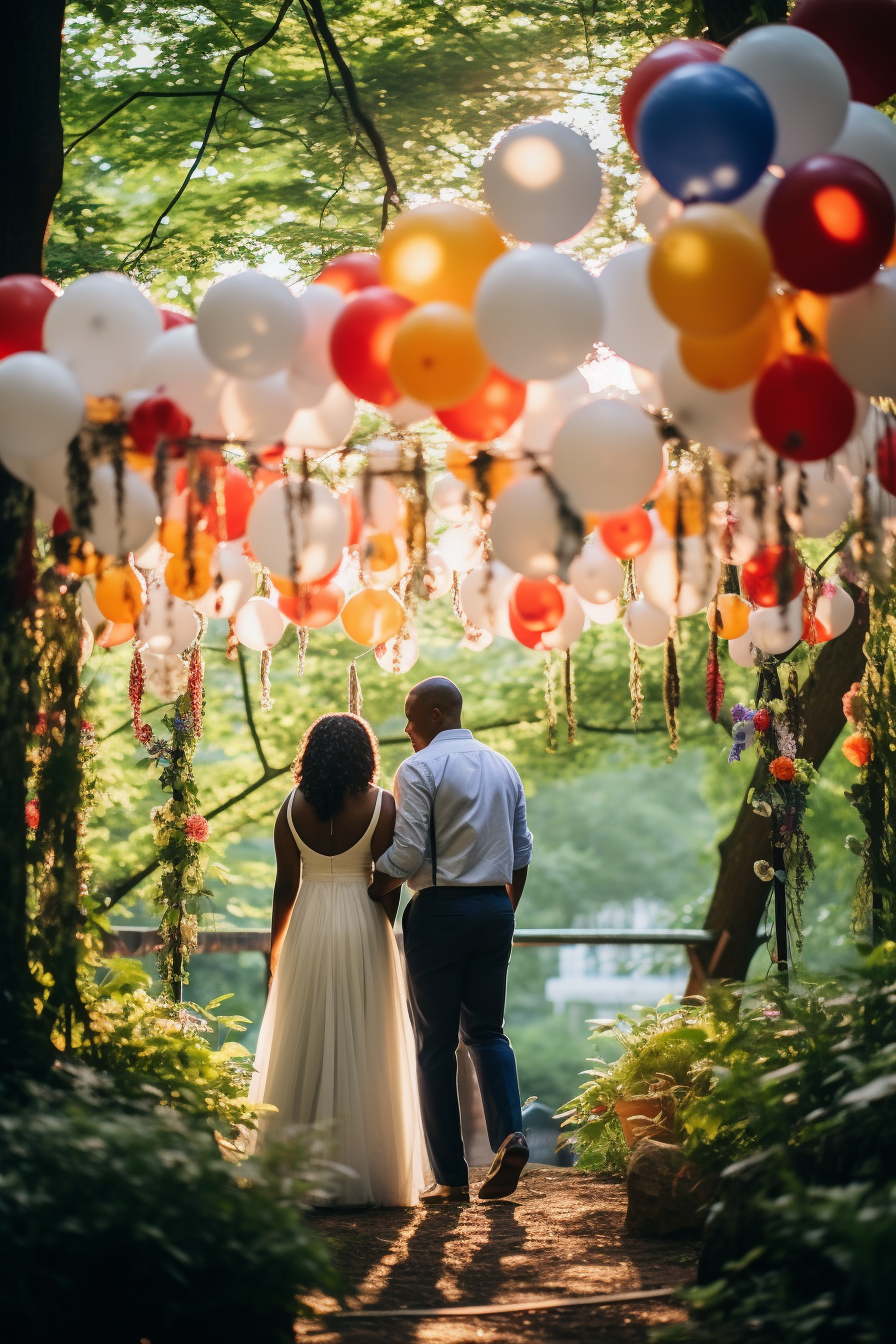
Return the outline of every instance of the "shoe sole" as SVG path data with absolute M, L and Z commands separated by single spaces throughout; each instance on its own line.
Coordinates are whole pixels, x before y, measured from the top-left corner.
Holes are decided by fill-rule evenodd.
M 489 1200 L 503 1198 L 515 1192 L 522 1172 L 529 1160 L 529 1150 L 519 1147 L 508 1148 L 501 1156 L 500 1165 L 497 1171 L 489 1175 L 478 1193 L 479 1200 Z

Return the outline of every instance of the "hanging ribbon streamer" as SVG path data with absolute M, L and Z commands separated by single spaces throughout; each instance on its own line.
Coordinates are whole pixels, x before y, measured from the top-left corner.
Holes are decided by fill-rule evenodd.
M 575 687 L 574 670 L 571 649 L 567 649 L 565 657 L 564 677 L 565 693 L 565 705 L 567 725 L 567 740 L 570 745 L 576 743 L 577 723 L 575 708 Z
M 264 649 L 260 655 L 259 667 L 261 687 L 260 706 L 263 711 L 269 711 L 272 706 L 270 672 L 272 660 L 272 655 L 270 649 Z
M 705 701 L 707 710 L 712 721 L 717 722 L 724 701 L 725 685 L 721 672 L 718 651 L 718 633 L 716 629 L 711 629 L 707 655 L 706 674 Z
M 634 641 L 630 639 L 630 662 L 629 689 L 631 700 L 631 717 L 634 724 L 639 722 L 643 709 L 642 666 L 638 647 Z
M 137 646 L 137 641 L 135 637 L 133 656 L 130 670 L 129 689 L 129 696 L 133 713 L 133 720 L 135 737 L 143 746 L 148 746 L 152 739 L 152 727 L 142 721 L 142 701 L 145 689 L 145 668 Z
M 555 752 L 557 748 L 557 713 L 555 701 L 555 684 L 553 663 L 551 654 L 547 653 L 544 659 L 545 681 L 545 701 L 547 708 L 547 717 L 548 735 L 547 748 L 548 752 Z
M 308 629 L 304 627 L 299 627 L 297 631 L 297 674 L 300 679 L 304 674 L 304 668 L 308 642 Z
M 230 616 L 228 624 L 228 631 L 225 654 L 227 659 L 234 662 L 238 656 L 239 643 L 235 629 L 235 616 Z
M 363 703 L 363 699 L 355 661 L 353 658 L 350 665 L 348 676 L 348 713 L 361 717 Z
M 670 750 L 674 756 L 679 746 L 679 733 L 677 719 L 677 712 L 680 705 L 680 684 L 675 646 L 675 621 L 665 642 L 664 653 L 663 697 L 666 720 L 669 733 Z
M 202 660 L 200 646 L 197 642 L 193 647 L 190 656 L 188 678 L 188 690 L 190 698 L 193 736 L 197 739 L 201 738 L 203 729 L 203 713 L 205 701 L 204 692 L 204 665 Z

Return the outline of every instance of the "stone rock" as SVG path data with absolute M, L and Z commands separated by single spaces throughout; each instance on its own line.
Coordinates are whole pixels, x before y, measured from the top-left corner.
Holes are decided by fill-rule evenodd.
M 635 1236 L 658 1237 L 672 1237 L 698 1234 L 703 1226 L 714 1191 L 714 1181 L 690 1167 L 677 1146 L 645 1138 L 634 1148 L 627 1171 L 628 1208 L 624 1230 Z

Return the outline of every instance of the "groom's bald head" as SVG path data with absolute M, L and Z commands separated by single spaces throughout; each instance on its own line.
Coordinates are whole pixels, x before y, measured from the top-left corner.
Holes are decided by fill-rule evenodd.
M 404 706 L 407 719 L 406 731 L 416 752 L 429 744 L 439 732 L 461 727 L 463 700 L 460 690 L 451 680 L 443 677 L 431 677 L 417 684 L 409 693 Z

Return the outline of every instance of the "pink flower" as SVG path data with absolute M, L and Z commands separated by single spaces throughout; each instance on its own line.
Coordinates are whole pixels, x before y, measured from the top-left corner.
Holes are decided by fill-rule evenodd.
M 40 712 L 38 715 L 34 730 L 35 735 L 40 736 L 46 735 L 47 732 L 48 722 L 46 713 Z
M 40 813 L 39 804 L 36 799 L 31 799 L 26 802 L 24 811 L 26 826 L 30 829 L 34 830 L 38 827 L 40 819 Z
M 202 843 L 208 840 L 210 833 L 210 827 L 208 822 L 202 815 L 194 814 L 185 819 L 185 830 L 188 840 L 195 843 Z

